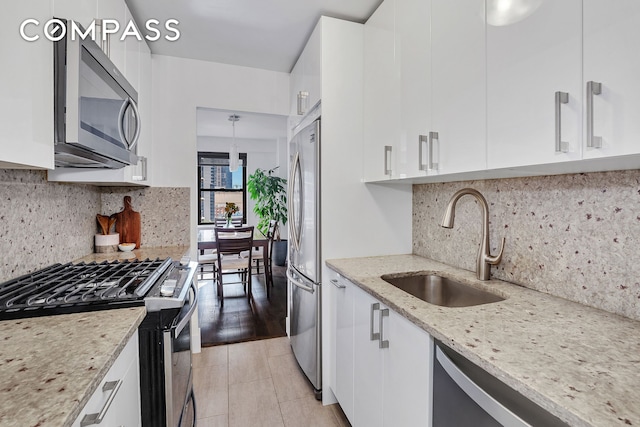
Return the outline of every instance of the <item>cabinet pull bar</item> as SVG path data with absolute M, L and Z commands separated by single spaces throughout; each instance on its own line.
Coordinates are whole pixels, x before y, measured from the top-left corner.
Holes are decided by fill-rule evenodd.
M 102 392 L 111 391 L 103 407 L 99 413 L 88 414 L 84 416 L 81 422 L 81 427 L 84 427 L 97 424 L 100 424 L 103 420 L 121 386 L 122 386 L 123 380 L 113 381 L 107 382 L 103 385 Z
M 297 95 L 297 114 L 300 115 L 304 115 L 306 112 L 306 101 L 309 95 L 309 93 L 305 91 L 299 91 Z
M 390 166 L 392 150 L 392 146 L 388 145 L 384 145 L 384 175 L 389 175 L 390 177 L 392 173 L 391 164 Z
M 428 168 L 431 170 L 438 170 L 439 164 L 438 160 L 439 156 L 439 132 L 429 132 L 429 164 Z
M 566 92 L 557 91 L 555 94 L 555 151 L 559 153 L 561 152 L 565 153 L 569 151 L 569 146 L 568 142 L 562 141 L 561 122 L 561 104 L 567 104 L 569 101 L 568 93 Z
M 339 283 L 337 279 L 331 279 L 330 281 L 336 288 L 341 289 L 345 289 L 346 287 L 346 286 Z
M 586 86 L 587 92 L 586 104 L 587 112 L 586 122 L 587 142 L 587 147 L 592 148 L 602 148 L 602 137 L 598 136 L 594 136 L 594 95 L 600 95 L 602 87 L 601 83 L 592 81 L 588 81 Z
M 383 318 L 389 316 L 389 309 L 383 309 L 380 311 L 379 324 L 379 348 L 388 348 L 389 346 L 389 341 L 387 340 L 383 340 Z
M 370 320 L 370 340 L 372 341 L 379 340 L 380 338 L 380 333 L 378 332 L 374 333 L 374 312 L 380 310 L 380 305 L 379 303 L 375 303 L 371 305 Z
M 424 157 L 423 148 L 425 144 L 428 144 L 428 135 L 419 135 L 418 143 L 419 147 L 418 166 L 420 171 L 426 171 L 428 168 L 427 164 L 423 161 Z

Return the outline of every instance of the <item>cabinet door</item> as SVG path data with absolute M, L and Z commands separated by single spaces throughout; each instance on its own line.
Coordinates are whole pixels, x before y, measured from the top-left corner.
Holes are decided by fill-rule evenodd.
M 5 65 L 0 68 L 0 81 L 3 89 L 0 101 L 0 167 L 16 167 L 45 168 L 54 169 L 53 118 L 53 52 L 52 43 L 44 37 L 43 26 L 52 16 L 51 2 L 47 0 L 4 3 L 2 12 L 0 34 Z M 21 37 L 18 28 L 27 19 L 37 19 L 41 25 L 26 25 L 24 32 L 27 37 L 39 37 L 34 41 L 27 41 Z
M 98 0 L 97 13 L 97 18 L 102 19 L 109 19 L 118 21 L 119 25 L 119 31 L 110 35 L 109 52 L 106 52 L 113 63 L 121 72 L 125 72 L 126 52 L 126 41 L 121 41 L 120 39 L 127 23 L 127 18 L 126 6 L 123 0 Z M 112 23 L 108 25 L 109 30 L 114 28 L 114 24 Z
M 496 1 L 487 1 L 487 79 L 488 165 L 489 169 L 577 160 L 581 157 L 582 146 L 581 125 L 583 92 L 581 78 L 582 63 L 581 52 L 581 0 L 538 2 L 538 6 L 525 11 L 517 10 L 521 15 L 516 16 L 514 11 L 491 7 Z M 567 103 L 558 103 L 560 117 L 556 117 L 555 94 L 559 91 L 567 93 Z M 556 148 L 556 120 L 560 120 L 560 144 Z
M 334 334 L 335 342 L 335 356 L 334 369 L 335 375 L 333 391 L 343 411 L 352 424 L 354 423 L 354 302 L 353 295 L 354 285 L 340 276 L 331 277 L 333 300 L 333 305 L 335 316 Z
M 406 173 L 402 168 L 406 166 L 406 161 L 399 158 L 404 155 L 399 148 L 400 122 L 400 81 L 398 67 L 395 57 L 395 45 L 394 40 L 395 0 L 385 0 L 364 25 L 364 142 L 363 146 L 364 178 L 367 181 L 383 180 L 394 177 L 399 177 Z
M 97 13 L 97 0 L 53 0 L 53 16 L 65 19 L 71 19 L 76 21 L 86 28 L 96 19 Z
M 140 426 L 141 422 L 140 388 L 139 379 L 138 332 L 136 331 L 112 365 L 72 425 L 74 427 L 80 427 L 84 418 L 91 415 L 95 416 L 106 409 L 101 425 L 112 426 L 124 426 L 129 427 Z M 119 389 L 112 386 L 117 382 L 121 382 Z M 113 394 L 113 399 L 109 405 L 109 397 Z M 107 383 L 111 383 L 111 387 L 104 388 Z
M 380 306 L 377 300 L 362 290 L 354 286 L 354 397 L 354 416 L 353 425 L 371 427 L 382 426 L 383 406 L 383 372 L 384 352 L 379 347 L 379 342 L 377 338 L 372 341 L 372 333 L 379 332 Z
M 617 0 L 613 2 L 598 0 L 584 0 L 584 78 L 586 91 L 586 82 L 593 81 L 601 84 L 601 93 L 593 96 L 593 135 L 601 138 L 602 148 L 585 148 L 584 158 L 622 155 L 640 152 L 640 81 L 640 24 L 640 2 L 633 0 Z M 589 126 L 587 115 L 585 111 L 585 125 Z
M 308 94 L 306 101 L 305 113 L 315 106 L 321 98 L 321 64 L 322 58 L 321 53 L 323 33 L 322 32 L 322 21 L 320 20 L 316 26 L 305 47 L 305 59 L 303 65 L 304 85 L 304 89 Z
M 432 103 L 433 131 L 438 132 L 439 158 L 439 173 L 451 173 L 486 169 L 486 69 L 484 0 L 432 0 L 432 25 L 431 29 L 432 45 Z
M 420 135 L 428 135 L 431 125 L 431 39 L 430 35 L 431 7 L 431 0 L 396 0 L 395 39 L 395 52 L 400 71 L 400 100 L 401 106 L 400 133 L 398 142 L 397 167 L 409 177 L 424 176 L 427 172 L 423 165 L 427 163 L 426 155 L 427 147 L 423 142 L 420 150 Z M 423 157 L 418 156 L 422 151 Z
M 429 425 L 431 410 L 431 388 L 432 340 L 429 334 L 392 310 L 390 310 L 388 319 L 384 319 L 383 338 L 389 340 L 389 347 L 385 349 L 384 374 L 384 401 L 383 418 L 385 426 L 425 426 Z
M 125 44 L 125 63 L 124 74 L 126 78 L 136 91 L 140 92 L 139 67 L 140 69 L 140 45 L 144 43 L 144 39 L 139 41 L 135 36 L 131 35 L 126 38 L 124 42 Z M 125 12 L 126 19 L 122 25 L 128 25 L 129 21 L 133 22 L 133 17 L 127 7 L 125 6 Z

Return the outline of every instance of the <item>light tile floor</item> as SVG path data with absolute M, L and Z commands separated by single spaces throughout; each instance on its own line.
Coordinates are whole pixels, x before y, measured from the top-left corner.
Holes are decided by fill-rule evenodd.
M 314 396 L 313 389 L 296 363 L 287 337 L 219 346 L 207 347 L 193 357 L 193 373 L 194 389 L 197 407 L 197 427 L 246 427 L 261 426 L 348 427 L 349 423 L 338 405 L 323 406 Z

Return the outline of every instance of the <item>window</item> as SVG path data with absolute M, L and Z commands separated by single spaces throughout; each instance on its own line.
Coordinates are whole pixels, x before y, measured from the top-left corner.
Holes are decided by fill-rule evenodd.
M 198 224 L 211 224 L 215 222 L 215 218 L 221 218 L 225 216 L 224 210 L 227 202 L 233 202 L 239 207 L 239 212 L 234 214 L 233 218 L 242 218 L 243 223 L 247 223 L 246 210 L 246 169 L 247 157 L 246 153 L 240 153 L 239 168 L 234 172 L 229 172 L 229 153 L 198 152 L 198 175 L 199 211 Z

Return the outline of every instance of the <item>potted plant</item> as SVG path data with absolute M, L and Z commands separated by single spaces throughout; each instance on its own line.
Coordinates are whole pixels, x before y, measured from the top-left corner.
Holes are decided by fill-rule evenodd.
M 256 202 L 252 211 L 258 216 L 259 220 L 256 227 L 262 234 L 267 235 L 270 220 L 276 220 L 278 225 L 274 237 L 273 255 L 273 260 L 276 265 L 282 266 L 285 264 L 287 252 L 287 241 L 280 238 L 279 229 L 280 224 L 285 225 L 287 222 L 287 201 L 286 188 L 287 180 L 283 178 L 273 175 L 273 173 L 278 167 L 266 171 L 258 169 L 247 179 L 247 190 L 251 199 Z

